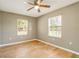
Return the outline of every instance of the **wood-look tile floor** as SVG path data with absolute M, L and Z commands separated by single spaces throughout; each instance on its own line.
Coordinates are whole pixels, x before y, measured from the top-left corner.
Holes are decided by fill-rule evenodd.
M 24 43 L 11 46 L 4 47 L 0 48 L 0 58 L 66 58 L 74 57 L 78 56 L 74 54 L 63 50 L 52 46 L 48 45 L 36 40 L 35 40 L 33 41 L 32 41 Z

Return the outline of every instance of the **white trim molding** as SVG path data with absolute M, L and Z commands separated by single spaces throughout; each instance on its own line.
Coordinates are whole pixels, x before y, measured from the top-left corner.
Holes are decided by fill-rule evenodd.
M 17 42 L 10 43 L 6 44 L 0 45 L 0 47 L 4 47 L 14 45 L 23 43 L 36 40 L 38 39 L 30 39 L 32 40 L 28 40 Z
M 38 39 L 30 39 L 32 40 L 27 40 L 19 42 L 17 42 L 6 44 L 0 45 L 0 47 L 4 47 L 14 45 L 23 43 L 36 40 L 44 43 L 58 48 L 62 49 L 66 51 L 68 51 L 75 54 L 79 55 L 79 53 L 75 51 L 65 48 L 59 46 L 45 41 Z
M 48 42 L 41 40 L 37 40 L 39 41 L 52 46 L 59 48 L 72 53 L 79 55 L 79 52 L 78 52 L 65 48 L 59 46 Z

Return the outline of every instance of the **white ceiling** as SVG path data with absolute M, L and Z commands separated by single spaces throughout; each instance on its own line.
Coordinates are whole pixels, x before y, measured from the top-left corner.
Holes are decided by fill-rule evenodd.
M 41 7 L 41 12 L 39 13 L 34 9 L 33 9 L 30 11 L 25 11 L 30 7 L 32 6 L 26 3 L 26 4 L 23 3 L 28 1 L 33 2 L 35 0 L 0 0 L 0 9 L 1 11 L 5 11 L 19 14 L 30 16 L 34 17 L 38 17 L 45 14 L 55 10 L 69 5 L 79 1 L 79 0 L 45 0 L 42 2 L 48 3 L 46 4 L 51 5 L 51 8 L 48 9 L 47 7 L 47 9 L 45 8 L 46 9 L 42 8 Z

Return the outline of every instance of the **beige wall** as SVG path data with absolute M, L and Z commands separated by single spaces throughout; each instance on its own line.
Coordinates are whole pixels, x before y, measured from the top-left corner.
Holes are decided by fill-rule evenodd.
M 0 13 L 0 44 L 2 44 L 2 37 L 1 33 L 2 35 L 2 31 L 1 28 L 2 30 L 1 26 L 2 28 L 1 20 L 2 18 Z
M 50 42 L 59 46 L 73 50 L 79 52 L 79 46 L 78 48 L 79 42 L 79 2 L 70 6 L 68 6 L 64 8 L 57 10 L 48 14 L 42 16 L 38 18 L 38 38 L 40 38 L 42 40 L 46 40 L 44 41 Z M 48 37 L 48 18 L 51 17 L 56 16 L 57 15 L 62 15 L 62 20 L 63 26 L 62 33 L 63 31 L 62 36 L 62 38 L 61 39 L 57 39 L 52 37 L 53 38 Z M 72 45 L 69 45 L 69 42 L 72 42 Z
M 0 12 L 1 14 L 0 15 L 2 15 L 2 21 L 3 25 L 2 23 L 3 27 L 2 29 L 3 29 L 2 33 L 3 31 L 2 37 L 3 35 L 3 40 L 2 38 L 3 44 L 11 43 L 19 41 L 28 40 L 29 39 L 36 38 L 36 36 L 37 32 L 35 31 L 37 31 L 36 26 L 37 21 L 36 18 L 25 16 L 14 14 L 4 12 Z M 24 36 L 17 36 L 16 31 L 17 29 L 16 28 L 17 24 L 16 26 L 17 22 L 16 24 L 17 20 L 17 19 L 21 19 L 28 20 L 29 21 L 29 31 L 28 35 Z M 31 27 L 32 29 L 31 31 L 30 29 Z M 30 26 L 30 24 L 31 24 L 31 25 Z

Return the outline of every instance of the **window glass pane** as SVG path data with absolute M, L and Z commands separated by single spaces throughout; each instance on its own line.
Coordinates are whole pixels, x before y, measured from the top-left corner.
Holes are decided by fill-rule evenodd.
M 61 15 L 57 16 L 54 17 L 50 18 L 49 19 L 49 23 L 48 21 L 49 25 L 49 36 L 56 37 L 61 37 L 61 33 L 62 29 L 61 31 L 62 26 L 61 19 Z
M 61 20 L 61 16 L 56 16 L 56 25 L 58 26 L 62 26 Z
M 28 29 L 28 21 L 26 20 L 22 20 L 18 19 L 17 22 L 17 35 L 27 35 Z

